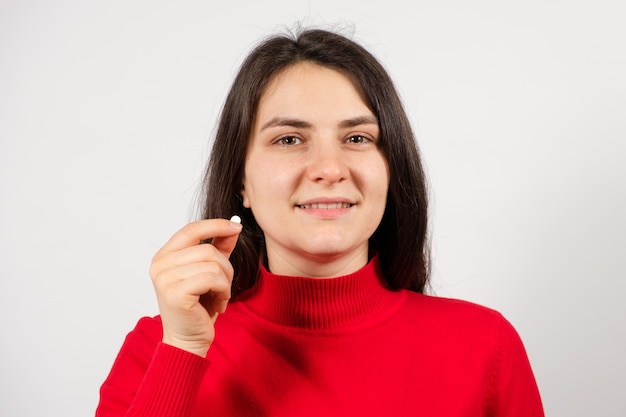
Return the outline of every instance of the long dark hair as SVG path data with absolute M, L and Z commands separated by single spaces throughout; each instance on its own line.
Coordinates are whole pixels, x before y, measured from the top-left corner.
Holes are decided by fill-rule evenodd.
M 391 289 L 405 288 L 422 293 L 429 279 L 428 202 L 427 184 L 416 141 L 404 108 L 388 73 L 372 54 L 355 42 L 340 34 L 320 29 L 301 29 L 293 33 L 273 35 L 256 46 L 243 62 L 228 94 L 221 114 L 203 185 L 203 218 L 229 218 L 233 213 L 241 216 L 244 227 L 230 260 L 235 270 L 232 292 L 233 297 L 254 285 L 258 276 L 260 263 L 265 259 L 264 236 L 250 210 L 243 207 L 240 193 L 249 139 L 259 101 L 267 84 L 277 73 L 294 64 L 306 61 L 341 71 L 349 76 L 361 90 L 367 103 L 377 118 L 380 126 L 380 146 L 388 161 L 390 172 L 390 183 L 385 212 L 378 228 L 370 239 L 371 252 L 378 253 L 384 277 Z

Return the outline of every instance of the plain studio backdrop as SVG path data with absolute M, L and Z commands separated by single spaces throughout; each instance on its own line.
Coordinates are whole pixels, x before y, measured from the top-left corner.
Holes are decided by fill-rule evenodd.
M 0 1 L 0 331 L 0 416 L 93 416 L 99 390 L 126 335 L 141 316 L 159 314 L 147 270 L 152 256 L 171 234 L 194 218 L 194 205 L 218 112 L 241 59 L 260 38 L 299 22 L 341 30 L 369 48 L 389 70 L 406 104 L 422 149 L 432 187 L 433 293 L 477 302 L 499 310 L 515 325 L 526 345 L 549 417 L 626 416 L 625 304 L 626 192 L 626 15 L 622 1 L 370 1 L 263 1 L 259 2 L 161 1 Z

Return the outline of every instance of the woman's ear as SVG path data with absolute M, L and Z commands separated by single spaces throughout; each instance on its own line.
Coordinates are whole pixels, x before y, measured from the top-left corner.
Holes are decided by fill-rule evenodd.
M 242 197 L 243 207 L 248 208 L 250 208 L 250 203 L 245 189 L 245 185 L 242 184 L 242 186 L 240 192 L 240 193 Z

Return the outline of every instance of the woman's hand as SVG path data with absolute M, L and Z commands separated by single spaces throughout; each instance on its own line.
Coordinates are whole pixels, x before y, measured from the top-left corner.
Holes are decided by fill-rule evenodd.
M 236 243 L 242 228 L 240 224 L 223 219 L 209 219 L 188 224 L 172 236 L 169 240 L 153 257 L 150 272 L 157 298 L 163 325 L 163 343 L 169 344 L 204 357 L 214 339 L 214 323 L 219 313 L 223 313 L 230 298 L 233 268 L 228 259 Z M 211 244 L 199 244 L 209 238 L 213 239 Z

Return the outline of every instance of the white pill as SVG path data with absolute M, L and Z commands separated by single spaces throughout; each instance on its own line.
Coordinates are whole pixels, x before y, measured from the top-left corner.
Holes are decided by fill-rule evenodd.
M 233 215 L 230 219 L 231 222 L 233 222 L 241 224 L 241 218 L 237 215 Z

